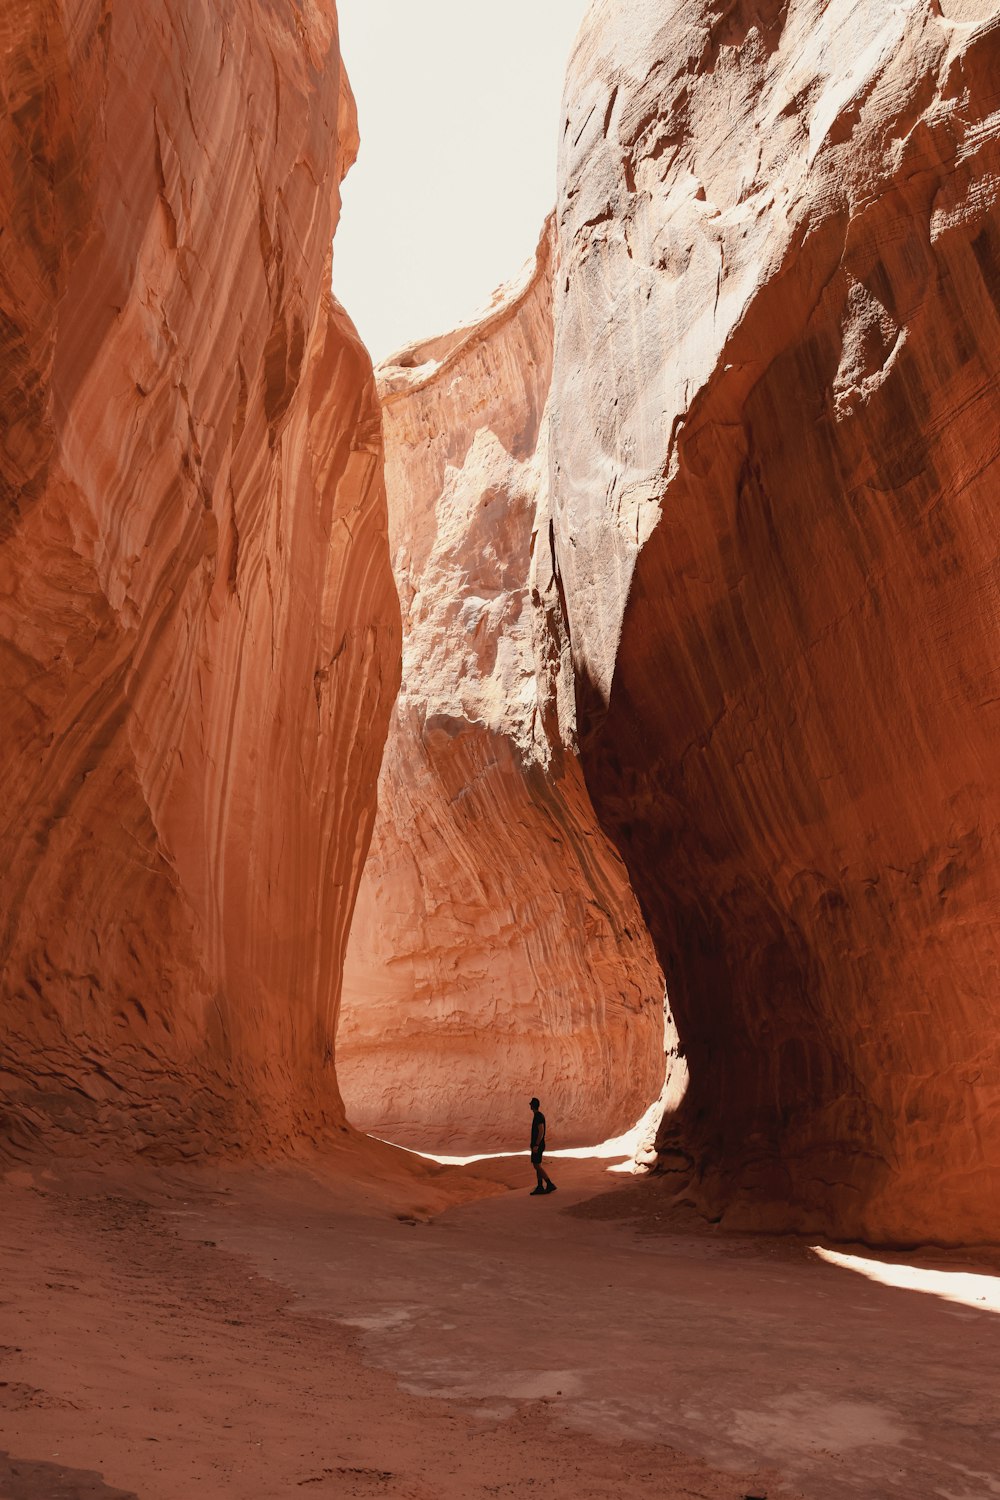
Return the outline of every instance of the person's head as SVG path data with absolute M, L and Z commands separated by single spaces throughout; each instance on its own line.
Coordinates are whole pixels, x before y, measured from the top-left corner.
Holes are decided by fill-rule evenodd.
M 538 1098 L 532 1098 L 530 1101 L 530 1107 L 532 1111 L 538 1110 L 540 1106 L 540 1102 Z

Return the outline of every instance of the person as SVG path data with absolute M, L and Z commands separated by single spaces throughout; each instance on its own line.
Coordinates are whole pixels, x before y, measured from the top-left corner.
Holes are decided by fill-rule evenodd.
M 536 1172 L 537 1184 L 529 1195 L 545 1195 L 556 1190 L 556 1186 L 549 1177 L 543 1166 L 543 1158 L 546 1142 L 546 1123 L 537 1098 L 533 1098 L 529 1101 L 533 1116 L 531 1125 L 530 1158 Z

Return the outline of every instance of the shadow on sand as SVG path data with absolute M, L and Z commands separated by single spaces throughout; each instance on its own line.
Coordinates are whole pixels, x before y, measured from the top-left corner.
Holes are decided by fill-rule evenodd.
M 0 1494 L 4 1500 L 138 1500 L 137 1494 L 108 1486 L 98 1472 L 67 1468 L 50 1462 L 16 1458 L 0 1449 Z

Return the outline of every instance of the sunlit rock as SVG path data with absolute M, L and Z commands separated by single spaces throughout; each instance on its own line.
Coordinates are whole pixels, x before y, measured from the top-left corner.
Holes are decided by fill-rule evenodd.
M 596 823 L 573 747 L 574 705 L 550 529 L 546 403 L 551 371 L 551 244 L 548 230 L 523 281 L 500 294 L 482 321 L 407 351 L 380 370 L 394 564 L 404 611 L 403 684 L 385 757 L 376 830 L 354 920 L 346 968 L 337 1068 L 352 1121 L 409 1144 L 472 1150 L 526 1143 L 529 1096 L 543 1096 L 554 1145 L 598 1140 L 631 1125 L 657 1093 L 663 1074 L 663 980 L 620 861 Z

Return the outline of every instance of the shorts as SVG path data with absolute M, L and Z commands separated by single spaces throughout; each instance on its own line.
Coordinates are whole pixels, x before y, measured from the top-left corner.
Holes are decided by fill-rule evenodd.
M 531 1150 L 530 1154 L 531 1164 L 536 1167 L 541 1166 L 544 1152 L 544 1146 Z

